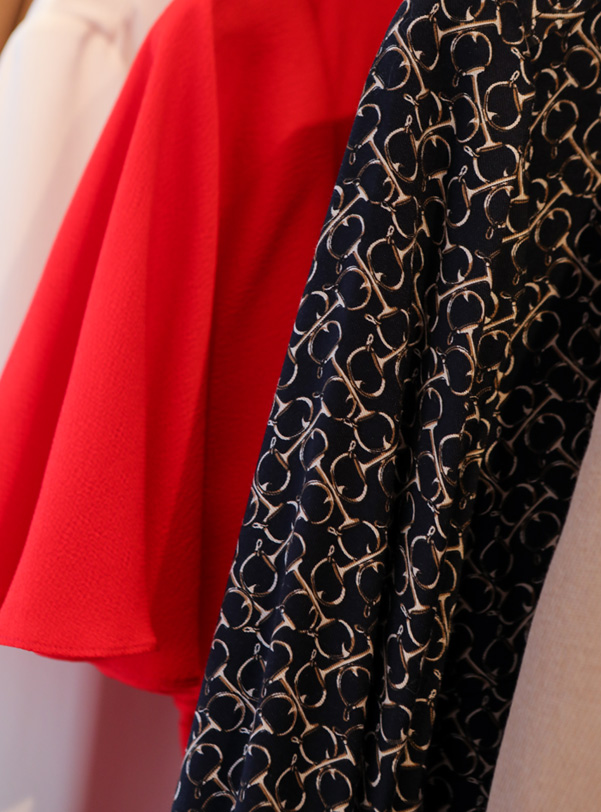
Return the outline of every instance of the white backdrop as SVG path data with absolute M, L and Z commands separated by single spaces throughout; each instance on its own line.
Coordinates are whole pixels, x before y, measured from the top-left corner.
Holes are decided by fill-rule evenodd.
M 0 812 L 133 812 L 168 812 L 179 774 L 181 760 L 177 731 L 177 713 L 170 698 L 138 691 L 104 677 L 92 665 L 49 660 L 27 652 L 0 647 Z

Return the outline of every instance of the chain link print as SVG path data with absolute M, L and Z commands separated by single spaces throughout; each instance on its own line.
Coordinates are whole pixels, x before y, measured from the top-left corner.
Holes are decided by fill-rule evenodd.
M 483 812 L 532 614 L 563 523 L 591 427 L 601 374 L 600 206 L 601 162 L 601 16 L 593 0 L 405 0 L 390 28 L 369 76 L 298 315 L 265 437 L 173 807 L 174 812 L 352 812 Z

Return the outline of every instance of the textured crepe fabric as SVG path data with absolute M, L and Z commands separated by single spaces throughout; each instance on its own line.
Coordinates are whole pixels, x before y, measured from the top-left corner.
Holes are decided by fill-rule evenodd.
M 372 810 L 376 812 L 473 812 L 484 810 L 532 614 L 568 509 L 598 399 L 601 372 L 600 95 L 600 18 L 595 0 L 577 0 L 558 7 L 544 0 L 481 1 L 472 5 L 409 0 L 397 14 L 370 73 L 300 307 L 268 425 L 173 807 L 174 812 L 277 810 Z
M 167 5 L 167 0 L 35 0 L 25 19 L 12 34 L 0 58 L 0 371 L 4 366 L 41 275 L 52 244 L 70 200 L 138 50 L 151 25 Z M 93 744 L 109 724 L 99 725 L 93 710 L 100 701 L 105 683 L 83 666 L 72 671 L 47 661 L 17 654 L 2 647 L 0 651 L 0 715 L 4 721 L 0 735 L 0 748 L 2 752 L 1 805 L 12 808 L 17 798 L 30 798 L 24 809 L 56 811 L 81 810 L 86 802 L 86 778 L 107 765 L 91 764 Z M 7 34 L 30 3 L 4 0 L 0 3 L 0 28 Z M 172 741 L 154 746 L 157 756 L 169 757 Z M 29 765 L 43 761 L 43 766 L 27 781 Z M 2 536 L 4 551 L 14 543 L 10 536 Z M 134 723 L 136 715 L 125 711 L 122 718 Z M 145 757 L 152 760 L 151 745 L 145 748 Z M 66 693 L 70 692 L 70 707 L 64 706 Z
M 0 536 L 10 541 L 0 549 L 0 642 L 57 657 L 93 660 L 108 674 L 145 689 L 172 693 L 194 707 L 270 405 L 306 273 L 367 72 L 397 3 L 381 2 L 363 20 L 360 0 L 307 0 L 277 5 L 263 0 L 176 0 L 156 25 L 142 49 L 69 209 L 21 334 L 0 383 L 0 425 L 6 438 L 0 462 Z
M 4 366 L 41 275 L 51 247 L 76 186 L 126 77 L 137 51 L 149 29 L 169 0 L 35 0 L 25 19 L 14 32 L 0 58 L 0 253 L 0 371 Z

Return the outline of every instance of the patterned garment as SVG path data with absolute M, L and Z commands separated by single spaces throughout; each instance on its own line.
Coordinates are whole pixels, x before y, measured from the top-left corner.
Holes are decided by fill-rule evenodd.
M 398 11 L 370 73 L 298 316 L 273 407 L 173 807 L 174 812 L 250 812 L 256 810 L 414 812 L 472 812 L 484 810 L 532 613 L 566 514 L 592 422 L 601 377 L 601 16 L 596 0 L 471 0 L 409 0 Z

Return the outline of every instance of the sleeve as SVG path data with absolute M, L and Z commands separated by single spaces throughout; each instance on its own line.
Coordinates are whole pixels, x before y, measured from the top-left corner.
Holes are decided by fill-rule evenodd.
M 368 68 L 396 2 L 381 2 L 366 25 L 357 14 L 362 1 L 338 0 L 324 4 L 303 0 L 292 7 L 245 0 L 223 3 L 176 0 L 146 42 L 73 202 L 46 269 L 38 294 L 0 386 L 0 432 L 10 437 L 0 461 L 0 531 L 7 542 L 0 552 L 0 641 L 57 657 L 91 660 L 105 673 L 138 687 L 172 693 L 183 710 L 195 703 L 273 393 L 319 230 Z
M 284 364 L 216 632 L 173 807 L 174 812 L 198 812 L 202 809 L 390 810 L 483 809 L 536 598 L 566 513 L 598 395 L 601 370 L 592 245 L 599 247 L 595 202 L 601 175 L 584 170 L 578 146 L 598 127 L 599 100 L 572 79 L 570 59 L 591 36 L 594 6 L 579 9 L 567 33 L 568 12 L 553 11 L 546 4 L 482 2 L 475 6 L 407 0 L 397 14 L 370 73 Z
M 173 680 L 182 672 L 198 680 L 202 669 L 198 649 L 184 646 L 180 636 L 194 633 L 200 621 L 187 597 L 197 591 L 199 566 L 198 527 L 202 510 L 203 426 L 216 253 L 218 180 L 217 109 L 210 5 L 188 2 L 168 11 L 145 43 L 68 212 L 24 326 L 1 381 L 0 424 L 5 427 L 0 466 L 0 596 L 0 642 L 54 656 L 90 659 L 151 652 L 156 648 L 157 622 L 170 629 Z M 139 682 L 154 687 L 151 666 Z M 189 562 L 185 569 L 174 566 L 177 559 Z

